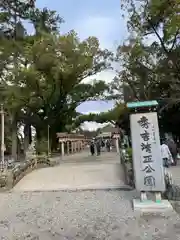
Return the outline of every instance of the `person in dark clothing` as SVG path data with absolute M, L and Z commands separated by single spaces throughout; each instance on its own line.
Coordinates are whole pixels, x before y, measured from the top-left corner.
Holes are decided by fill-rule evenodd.
M 96 143 L 97 156 L 99 156 L 101 152 L 101 144 L 99 140 L 97 140 Z
M 103 139 L 102 142 L 101 146 L 102 148 L 105 147 L 105 144 Z
M 94 143 L 95 142 L 91 141 L 90 146 L 90 150 L 92 157 L 95 153 L 95 148 Z
M 171 153 L 173 160 L 174 163 L 173 164 L 175 167 L 177 164 L 177 155 L 178 151 L 177 150 L 177 146 L 173 139 L 168 139 L 167 142 L 167 144 Z
M 107 152 L 110 152 L 110 143 L 109 138 L 106 142 L 106 146 Z

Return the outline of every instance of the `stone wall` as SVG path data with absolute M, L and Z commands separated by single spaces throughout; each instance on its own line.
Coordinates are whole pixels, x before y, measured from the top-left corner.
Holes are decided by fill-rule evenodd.
M 11 168 L 13 169 L 8 169 L 2 172 L 0 172 L 0 190 L 9 190 L 27 174 L 34 170 L 34 169 L 51 166 L 54 166 L 55 162 L 51 162 L 49 158 L 46 156 L 38 156 L 35 158 L 29 159 L 24 162 L 18 164 L 13 167 Z

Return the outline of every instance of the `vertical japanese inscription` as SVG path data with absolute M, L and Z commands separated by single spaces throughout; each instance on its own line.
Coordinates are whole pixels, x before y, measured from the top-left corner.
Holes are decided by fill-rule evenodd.
M 138 122 L 141 127 L 147 129 L 149 128 L 150 123 L 149 123 L 147 118 L 144 116 L 142 116 Z
M 143 163 L 147 165 L 141 170 L 147 174 L 144 177 L 144 185 L 147 186 L 151 187 L 155 187 L 155 179 L 152 175 L 153 171 L 154 173 L 155 171 L 150 164 L 151 163 L 153 162 L 152 155 L 152 147 L 150 141 L 149 143 L 150 137 L 149 128 L 150 124 L 147 117 L 146 116 L 142 116 L 138 121 L 138 123 L 143 131 L 141 133 L 140 131 L 140 136 L 143 141 L 142 141 L 140 146 L 143 154 Z M 148 175 L 149 174 L 151 175 Z

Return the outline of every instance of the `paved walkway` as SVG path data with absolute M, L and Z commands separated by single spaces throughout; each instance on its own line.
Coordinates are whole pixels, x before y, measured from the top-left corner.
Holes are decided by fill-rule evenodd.
M 94 157 L 90 156 L 88 152 L 85 152 L 81 154 L 76 154 L 72 157 L 64 157 L 63 161 L 60 158 L 60 165 L 53 167 L 45 168 L 36 170 L 27 175 L 14 187 L 13 191 L 46 191 L 69 190 L 73 190 L 94 189 L 125 188 L 123 171 L 120 164 L 120 156 L 116 153 L 102 153 L 102 155 L 97 157 L 97 156 Z

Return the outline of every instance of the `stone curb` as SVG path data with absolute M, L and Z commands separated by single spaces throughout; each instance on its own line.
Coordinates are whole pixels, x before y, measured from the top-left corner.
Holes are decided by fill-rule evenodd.
M 107 187 L 109 186 L 95 187 L 83 187 L 67 188 L 61 188 L 54 190 L 47 189 L 41 190 L 36 190 L 28 191 L 30 190 L 18 191 L 16 190 L 15 192 L 58 192 L 62 191 L 63 192 L 69 192 L 86 191 L 111 191 L 115 190 L 124 191 L 130 191 L 134 190 L 134 189 L 127 185 L 123 185 L 125 186 L 111 186 Z M 11 190 L 10 192 L 14 192 L 15 191 Z

